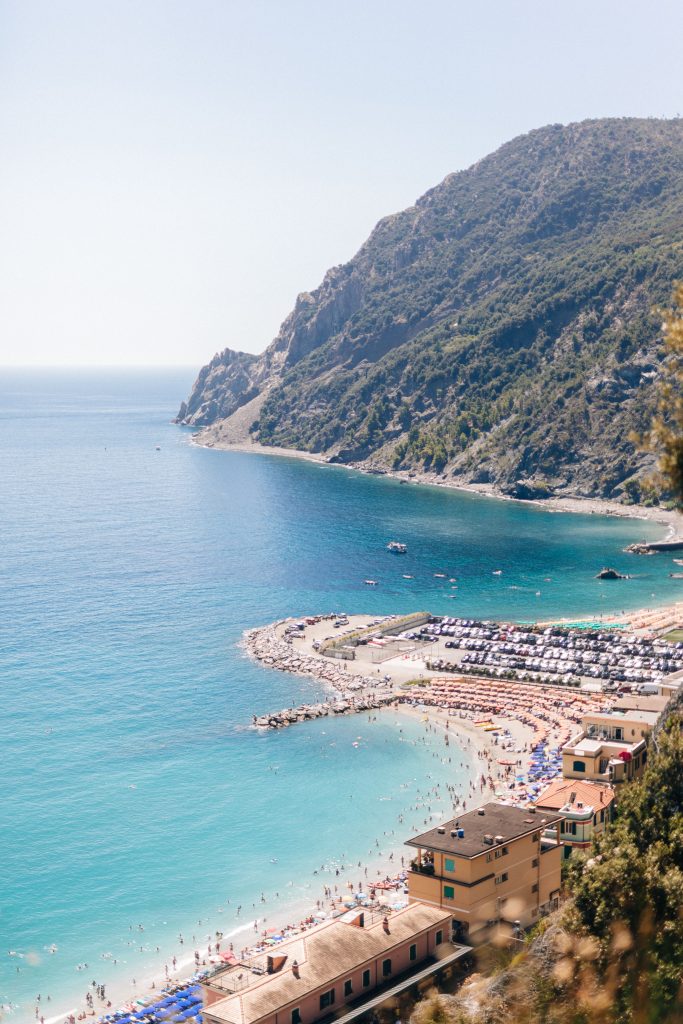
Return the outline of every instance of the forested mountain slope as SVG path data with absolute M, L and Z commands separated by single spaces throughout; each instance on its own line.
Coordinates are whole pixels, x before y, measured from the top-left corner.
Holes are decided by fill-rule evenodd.
M 328 272 L 318 290 L 300 295 L 272 344 L 258 357 L 226 350 L 201 371 L 192 394 L 179 410 L 179 421 L 205 428 L 201 440 L 235 439 L 234 423 L 261 443 L 324 453 L 333 460 L 386 468 L 423 469 L 464 481 L 490 482 L 505 490 L 526 491 L 638 497 L 636 478 L 645 465 L 628 436 L 649 422 L 661 360 L 658 325 L 650 310 L 668 301 L 674 280 L 683 276 L 683 120 L 610 119 L 543 128 L 513 140 L 467 170 L 448 177 L 407 210 L 381 220 L 353 260 Z

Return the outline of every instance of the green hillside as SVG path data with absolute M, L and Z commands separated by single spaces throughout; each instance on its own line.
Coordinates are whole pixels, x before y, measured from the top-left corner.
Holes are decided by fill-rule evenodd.
M 315 293 L 301 295 L 272 345 L 257 359 L 225 350 L 205 370 L 178 419 L 209 429 L 207 436 L 220 439 L 222 423 L 251 401 L 250 435 L 262 443 L 325 453 L 335 461 L 378 467 L 427 470 L 465 481 L 489 482 L 508 491 L 553 492 L 639 498 L 636 476 L 646 464 L 627 438 L 650 419 L 661 353 L 652 306 L 668 301 L 674 279 L 683 276 L 683 121 L 622 119 L 546 127 L 516 139 L 464 172 L 451 175 L 408 210 L 382 220 L 351 262 L 331 270 Z

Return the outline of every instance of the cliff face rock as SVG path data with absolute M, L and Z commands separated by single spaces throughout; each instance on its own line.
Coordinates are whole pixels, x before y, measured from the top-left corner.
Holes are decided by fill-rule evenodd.
M 226 350 L 203 369 L 178 419 L 205 428 L 205 437 L 235 435 L 235 425 L 262 443 L 325 453 L 332 460 L 381 469 L 425 470 L 465 481 L 487 481 L 503 489 L 636 497 L 634 478 L 648 467 L 629 439 L 631 431 L 642 429 L 651 413 L 662 356 L 652 306 L 668 302 L 673 281 L 683 275 L 683 121 L 612 119 L 565 126 L 553 125 L 516 139 L 464 172 L 451 175 L 407 210 L 381 220 L 350 263 L 331 269 L 315 292 L 301 294 L 274 341 L 259 358 Z M 255 418 L 247 429 L 243 422 L 253 407 Z
M 259 389 L 255 382 L 259 360 L 257 356 L 233 351 L 227 348 L 201 369 L 188 400 L 181 403 L 176 422 L 186 425 L 204 426 L 222 419 L 226 419 L 240 407 L 258 394 Z

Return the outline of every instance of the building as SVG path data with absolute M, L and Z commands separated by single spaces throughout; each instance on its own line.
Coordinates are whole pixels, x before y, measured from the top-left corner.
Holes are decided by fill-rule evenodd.
M 541 813 L 534 807 L 522 809 L 491 802 L 409 840 L 406 844 L 417 851 L 408 875 L 409 898 L 412 904 L 417 902 L 450 911 L 455 936 L 471 943 L 482 941 L 492 926 L 505 922 L 513 928 L 530 926 L 541 916 L 557 906 L 560 891 L 561 863 L 560 825 L 564 816 L 558 812 Z
M 608 712 L 594 712 L 582 718 L 582 725 L 588 737 L 593 738 L 597 737 L 612 740 L 625 740 L 635 744 L 639 739 L 648 739 L 659 717 L 659 711 L 650 708 L 646 710 L 633 708 L 629 710 L 616 708 Z
M 647 743 L 660 714 L 657 710 L 620 709 L 585 716 L 582 721 L 582 731 L 563 748 L 563 764 L 562 773 L 564 778 L 586 779 L 608 783 L 616 786 L 641 776 L 647 761 Z
M 612 706 L 612 710 L 625 712 L 634 711 L 652 711 L 660 715 L 666 706 L 669 699 L 667 696 L 655 695 L 646 696 L 638 693 L 621 695 L 615 699 Z
M 204 1007 L 202 1013 L 205 1024 L 309 1024 L 357 1006 L 403 979 L 408 979 L 427 964 L 442 965 L 468 953 L 468 947 L 456 947 L 451 944 L 450 912 L 418 903 L 386 916 L 369 910 L 354 910 L 274 947 L 270 955 L 264 954 L 219 970 L 202 982 Z
M 539 812 L 561 813 L 564 819 L 560 827 L 560 838 L 563 845 L 563 855 L 565 860 L 574 849 L 586 849 L 590 846 L 594 836 L 605 830 L 613 815 L 615 791 L 608 785 L 591 781 L 558 778 L 552 781 L 536 798 L 535 803 Z

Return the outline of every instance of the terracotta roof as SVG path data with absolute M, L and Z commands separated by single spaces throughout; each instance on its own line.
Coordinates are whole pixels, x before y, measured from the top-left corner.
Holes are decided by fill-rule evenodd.
M 563 815 L 551 814 L 539 815 L 528 809 L 522 809 L 490 801 L 482 807 L 465 813 L 407 841 L 406 845 L 460 856 L 468 859 L 555 823 L 561 819 Z M 493 837 L 493 843 L 485 842 L 487 836 Z M 457 833 L 460 829 L 464 833 L 460 838 Z M 498 843 L 494 840 L 497 836 L 501 837 Z
M 581 802 L 585 806 L 592 806 L 595 810 L 609 806 L 614 801 L 614 792 L 610 786 L 596 782 L 572 779 L 555 779 L 547 787 L 537 795 L 536 800 L 537 807 L 552 810 L 559 810 L 570 802 L 577 803 Z
M 389 934 L 385 933 L 381 921 L 363 929 L 336 920 L 296 939 L 278 945 L 274 951 L 275 955 L 287 955 L 287 961 L 279 973 L 265 977 L 242 992 L 218 1000 L 203 1011 L 205 1016 L 234 1024 L 252 1024 L 287 1006 L 294 1006 L 312 993 L 325 990 L 366 963 L 391 952 L 395 948 L 432 927 L 449 922 L 452 915 L 448 911 L 416 903 L 389 916 Z M 296 959 L 299 965 L 298 978 L 292 973 L 291 964 Z M 337 995 L 337 1005 L 342 995 L 341 991 Z

